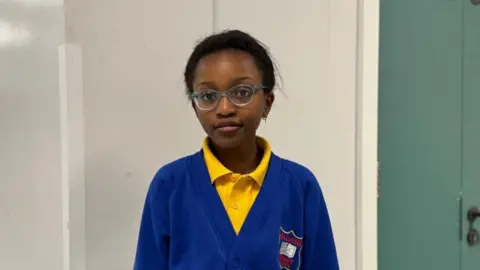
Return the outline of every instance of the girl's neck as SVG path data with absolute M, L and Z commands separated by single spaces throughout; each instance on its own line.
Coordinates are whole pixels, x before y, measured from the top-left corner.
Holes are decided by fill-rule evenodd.
M 256 138 L 236 147 L 232 148 L 221 148 L 216 146 L 212 143 L 210 143 L 210 147 L 212 151 L 216 157 L 223 165 L 234 173 L 242 174 L 246 174 L 250 173 L 256 169 L 261 160 L 262 156 L 262 150 L 257 146 Z

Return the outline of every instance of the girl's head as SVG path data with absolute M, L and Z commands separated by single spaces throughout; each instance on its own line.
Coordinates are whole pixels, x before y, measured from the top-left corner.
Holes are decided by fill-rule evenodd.
M 199 43 L 195 48 L 189 59 L 185 69 L 184 76 L 187 94 L 191 99 L 197 116 L 203 128 L 215 145 L 224 148 L 236 147 L 255 139 L 257 130 L 262 118 L 267 118 L 274 101 L 275 72 L 274 65 L 265 47 L 253 37 L 243 32 L 236 30 L 232 30 L 209 36 Z

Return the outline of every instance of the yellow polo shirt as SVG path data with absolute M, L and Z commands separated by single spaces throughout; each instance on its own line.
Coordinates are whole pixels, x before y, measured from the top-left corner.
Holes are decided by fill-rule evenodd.
M 213 154 L 209 147 L 207 137 L 203 143 L 203 150 L 205 162 L 212 182 L 215 186 L 229 217 L 235 231 L 238 234 L 259 192 L 267 171 L 271 155 L 271 149 L 269 143 L 263 138 L 257 136 L 257 143 L 264 151 L 263 157 L 257 168 L 252 172 L 248 174 L 242 175 L 234 173 L 225 167 Z

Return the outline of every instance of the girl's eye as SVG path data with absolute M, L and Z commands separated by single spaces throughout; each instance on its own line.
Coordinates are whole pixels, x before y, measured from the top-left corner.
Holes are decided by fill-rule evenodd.
M 217 96 L 215 92 L 204 92 L 206 93 L 201 93 L 200 95 L 200 99 L 207 101 L 215 100 Z
M 233 91 L 232 92 L 233 95 L 237 97 L 247 97 L 251 96 L 253 92 L 250 88 L 246 87 L 240 87 L 238 88 L 237 88 Z

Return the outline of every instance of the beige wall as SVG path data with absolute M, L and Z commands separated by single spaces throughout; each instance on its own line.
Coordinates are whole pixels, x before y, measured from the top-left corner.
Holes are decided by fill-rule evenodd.
M 314 171 L 324 191 L 331 214 L 342 269 L 375 270 L 376 212 L 374 192 L 376 157 L 376 102 L 376 31 L 358 32 L 359 28 L 370 29 L 376 25 L 377 0 L 266 1 L 194 0 L 135 1 L 119 0 L 66 0 L 65 4 L 51 0 L 0 0 L 0 15 L 11 16 L 13 21 L 18 20 L 38 24 L 40 41 L 0 48 L 0 75 L 9 79 L 0 81 L 1 91 L 0 123 L 8 132 L 0 134 L 5 152 L 0 152 L 0 226 L 0 257 L 0 269 L 31 269 L 31 265 L 49 266 L 41 269 L 105 270 L 131 269 L 145 192 L 154 172 L 164 163 L 199 149 L 204 135 L 183 92 L 182 75 L 185 62 L 195 42 L 209 33 L 227 28 L 238 28 L 248 31 L 268 45 L 278 64 L 284 83 L 268 122 L 261 127 L 260 134 L 268 138 L 277 154 L 304 164 Z M 24 246 L 34 260 L 15 261 Z M 30 79 L 24 81 L 21 68 L 25 67 Z M 16 249 L 5 243 L 4 239 L 17 242 Z M 2 7 L 16 4 L 16 11 Z M 33 57 L 21 56 L 30 49 Z M 17 169 L 22 161 L 26 170 Z M 17 1 L 29 1 L 28 7 Z M 49 231 L 54 234 L 51 238 L 44 234 Z M 38 141 L 49 143 L 38 147 Z M 63 43 L 74 44 L 57 48 Z
M 357 22 L 355 1 L 243 1 L 103 1 L 83 0 L 67 5 L 67 37 L 69 42 L 81 44 L 84 57 L 84 83 L 86 140 L 87 264 L 90 269 L 124 269 L 133 259 L 139 216 L 146 189 L 154 171 L 165 162 L 199 149 L 203 134 L 183 93 L 182 72 L 186 59 L 196 40 L 215 30 L 238 28 L 249 31 L 267 44 L 277 61 L 284 80 L 284 94 L 280 93 L 268 123 L 261 128 L 261 134 L 271 140 L 274 151 L 281 155 L 305 164 L 315 172 L 324 190 L 329 206 L 343 269 L 355 269 L 355 138 L 356 34 Z
M 0 4 L 0 269 L 61 269 L 63 262 L 63 224 L 61 172 L 60 116 L 58 87 L 59 75 L 58 70 L 57 47 L 65 41 L 63 1 L 50 1 L 46 4 L 39 1 L 15 0 L 2 0 Z

